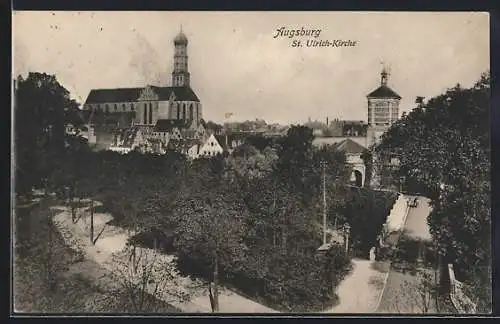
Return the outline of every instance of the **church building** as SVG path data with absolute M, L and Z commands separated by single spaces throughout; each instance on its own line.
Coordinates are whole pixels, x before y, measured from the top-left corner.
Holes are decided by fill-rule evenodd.
M 190 85 L 190 75 L 188 67 L 188 39 L 182 31 L 174 39 L 174 63 L 171 82 L 171 86 L 157 86 L 149 85 L 139 88 L 91 89 L 87 99 L 83 106 L 84 111 L 88 112 L 90 123 L 96 125 L 96 131 L 101 126 L 109 131 L 123 130 L 132 127 L 142 129 L 144 134 L 162 133 L 168 130 L 163 126 L 174 124 L 183 132 L 185 137 L 195 137 L 199 135 L 204 123 L 202 119 L 202 104 Z

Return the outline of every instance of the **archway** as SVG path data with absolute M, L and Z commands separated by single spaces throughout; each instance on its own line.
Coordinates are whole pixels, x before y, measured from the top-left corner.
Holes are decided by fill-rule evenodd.
M 351 176 L 351 181 L 354 186 L 361 187 L 363 186 L 363 175 L 360 170 L 353 170 L 353 172 Z

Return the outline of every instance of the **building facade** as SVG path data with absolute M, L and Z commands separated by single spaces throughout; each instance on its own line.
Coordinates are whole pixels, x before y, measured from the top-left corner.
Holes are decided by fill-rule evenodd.
M 385 68 L 381 71 L 381 79 L 379 87 L 367 95 L 368 108 L 367 113 L 368 120 L 367 137 L 367 145 L 371 146 L 377 143 L 382 135 L 390 126 L 394 122 L 399 119 L 399 106 L 401 97 L 387 85 L 389 75 Z

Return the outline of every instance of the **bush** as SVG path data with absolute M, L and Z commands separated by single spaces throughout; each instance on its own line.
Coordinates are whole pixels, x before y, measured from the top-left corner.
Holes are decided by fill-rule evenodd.
M 394 256 L 394 260 L 397 261 L 403 260 L 410 263 L 414 263 L 417 262 L 419 255 L 419 244 L 422 244 L 420 240 L 416 239 L 410 238 L 404 235 L 402 235 L 400 239 Z M 423 263 L 429 267 L 433 267 L 437 265 L 436 254 L 435 249 L 432 242 L 423 242 Z
M 176 252 L 173 245 L 174 235 L 173 231 L 169 231 L 165 232 L 153 229 L 146 231 L 135 235 L 129 239 L 130 244 L 133 244 L 139 247 L 143 247 L 151 249 L 155 248 L 165 253 L 171 253 Z
M 284 311 L 302 312 L 321 311 L 325 306 L 332 307 L 339 300 L 335 293 L 335 288 L 351 269 L 351 263 L 340 246 L 335 246 L 321 258 L 317 256 L 315 250 L 310 253 L 279 253 L 266 254 L 265 264 L 259 264 L 250 256 L 244 260 L 241 260 L 243 264 L 237 270 L 233 270 L 235 267 L 227 263 L 221 264 L 219 268 L 219 277 L 223 284 L 235 288 L 249 297 L 258 299 L 271 307 Z M 177 259 L 179 269 L 182 273 L 212 281 L 212 273 L 211 266 L 208 261 L 202 264 L 199 256 L 192 254 L 182 254 Z M 253 251 L 254 254 L 260 251 Z
M 465 292 L 467 296 L 469 296 L 476 305 L 478 313 L 485 314 L 491 313 L 492 307 L 492 269 L 490 265 L 482 266 L 458 265 L 454 267 L 456 279 L 464 283 Z

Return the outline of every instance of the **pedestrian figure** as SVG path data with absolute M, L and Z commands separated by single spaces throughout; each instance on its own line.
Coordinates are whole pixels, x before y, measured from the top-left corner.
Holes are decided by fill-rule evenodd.
M 376 248 L 374 247 L 373 246 L 370 250 L 370 261 L 375 261 L 376 259 L 376 254 L 375 252 Z

